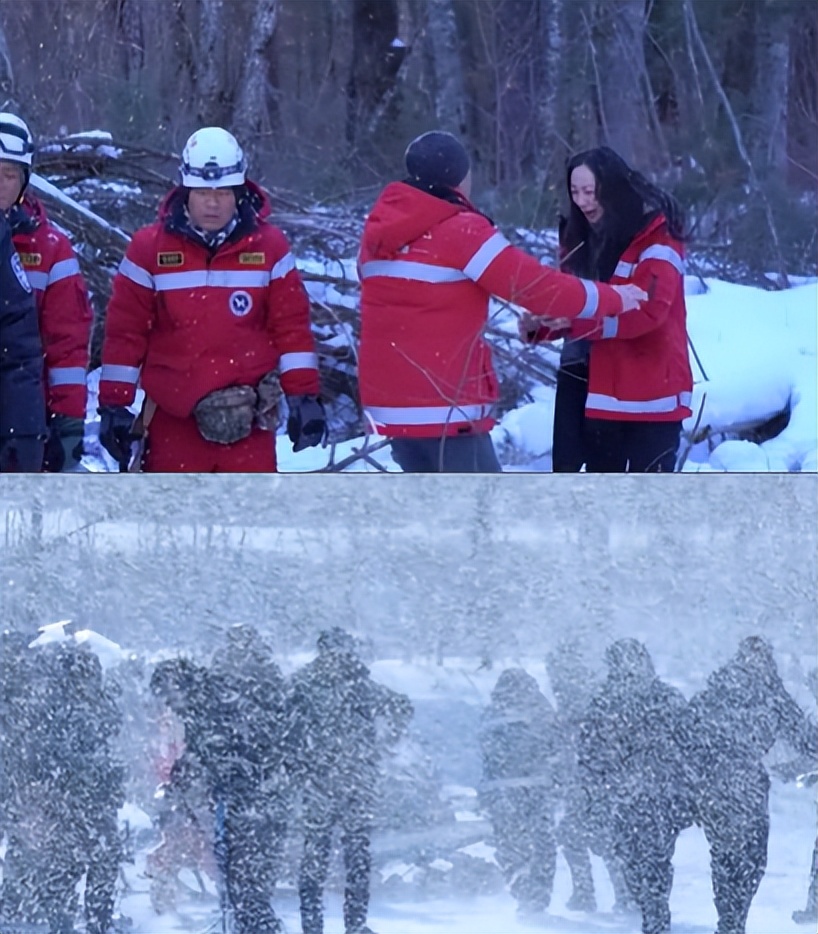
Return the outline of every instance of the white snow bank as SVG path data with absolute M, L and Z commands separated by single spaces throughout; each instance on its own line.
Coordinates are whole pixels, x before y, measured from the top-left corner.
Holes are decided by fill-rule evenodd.
M 760 445 L 730 441 L 715 448 L 709 457 L 708 467 L 718 470 L 815 470 L 818 433 L 816 349 L 818 345 L 818 288 L 814 282 L 776 293 L 708 279 L 706 294 L 687 296 L 689 333 L 707 376 L 706 382 L 692 354 L 691 359 L 695 380 L 692 417 L 685 422 L 684 429 L 691 429 L 699 418 L 699 429 L 709 426 L 713 434 L 764 422 L 789 407 L 791 411 L 789 424 L 777 437 Z M 684 469 L 699 469 L 692 457 Z

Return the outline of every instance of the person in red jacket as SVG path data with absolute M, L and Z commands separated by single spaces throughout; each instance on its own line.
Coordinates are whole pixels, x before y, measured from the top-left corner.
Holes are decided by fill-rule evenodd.
M 673 472 L 683 419 L 691 414 L 692 375 L 689 363 L 684 290 L 684 216 L 677 201 L 627 165 L 612 149 L 602 147 L 575 155 L 567 162 L 567 183 L 571 210 L 561 226 L 562 267 L 582 276 L 613 283 L 633 281 L 647 291 L 650 298 L 635 312 L 591 322 L 574 321 L 565 329 L 531 329 L 524 337 L 530 340 L 564 338 L 555 406 L 553 459 L 554 471 L 578 471 L 584 462 L 587 472 Z
M 316 349 L 310 327 L 308 299 L 284 234 L 266 221 L 270 207 L 261 189 L 246 178 L 245 156 L 235 137 L 220 127 L 205 127 L 192 134 L 183 150 L 179 184 L 165 198 L 155 223 L 136 232 L 115 277 L 105 325 L 100 386 L 100 441 L 124 470 L 131 459 L 134 417 L 127 407 L 133 403 L 138 381 L 147 395 L 141 416 L 149 430 L 144 469 L 155 472 L 264 472 L 276 470 L 275 443 L 278 397 L 283 390 L 289 405 L 288 433 L 296 451 L 321 443 L 326 437 L 326 417 L 319 393 Z
M 551 270 L 511 244 L 469 200 L 471 177 L 469 156 L 460 141 L 449 133 L 430 131 L 412 141 L 404 154 L 408 177 L 385 187 L 365 223 L 358 267 L 362 284 L 359 365 L 360 398 L 369 427 L 392 438 L 392 457 L 406 472 L 495 472 L 501 470 L 490 437 L 498 383 L 483 332 L 487 322 L 489 298 L 494 294 L 548 319 L 557 317 L 599 320 L 636 308 L 646 295 L 639 287 L 599 285 Z
M 76 467 L 81 457 L 86 409 L 86 373 L 93 316 L 79 263 L 69 239 L 49 221 L 40 201 L 27 190 L 34 151 L 33 139 L 25 122 L 14 114 L 3 112 L 0 116 L 0 211 L 7 214 L 14 244 L 36 297 L 40 332 L 44 353 L 48 431 L 43 469 L 53 473 Z

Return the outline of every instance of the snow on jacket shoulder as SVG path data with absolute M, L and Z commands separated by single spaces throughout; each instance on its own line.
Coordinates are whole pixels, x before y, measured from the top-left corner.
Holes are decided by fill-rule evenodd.
M 128 405 L 133 401 L 137 380 L 158 406 L 178 419 L 189 416 L 197 402 L 212 391 L 234 385 L 255 384 L 278 365 L 285 394 L 291 395 L 319 393 L 316 349 L 310 327 L 308 300 L 286 238 L 279 229 L 262 221 L 268 210 L 259 189 L 251 185 L 251 193 L 260 207 L 243 230 L 212 253 L 201 243 L 170 227 L 171 212 L 179 207 L 182 189 L 174 189 L 164 202 L 157 222 L 136 232 L 115 278 L 106 320 L 99 402 L 104 405 Z
M 648 292 L 649 298 L 639 309 L 597 322 L 572 322 L 571 336 L 591 339 L 589 386 L 586 415 L 593 418 L 636 421 L 680 421 L 689 416 L 693 382 L 688 353 L 686 310 L 684 291 L 684 248 L 682 243 L 670 236 L 664 216 L 658 215 L 640 231 L 623 253 L 610 281 L 614 284 L 633 282 Z
M 27 195 L 20 210 L 25 220 L 13 230 L 13 240 L 36 296 L 45 361 L 47 404 L 49 412 L 84 419 L 86 408 L 86 373 L 93 316 L 79 262 L 68 238 L 49 222 L 42 204 L 33 195 Z
M 622 301 L 611 288 L 572 277 L 540 265 L 536 259 L 511 245 L 489 220 L 466 204 L 452 204 L 398 181 L 384 188 L 365 225 L 359 261 L 362 286 L 359 373 L 361 400 L 370 423 L 389 436 L 436 436 L 488 431 L 493 423 L 492 409 L 499 393 L 489 348 L 483 336 L 491 294 L 546 317 L 559 307 L 561 316 L 572 318 L 596 318 L 621 314 Z

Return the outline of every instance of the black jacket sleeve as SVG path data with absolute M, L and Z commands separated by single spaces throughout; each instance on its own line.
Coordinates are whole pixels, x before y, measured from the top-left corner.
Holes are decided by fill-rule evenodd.
M 14 437 L 45 437 L 46 423 L 43 376 L 43 356 L 35 298 L 12 243 L 10 228 L 4 215 L 0 212 L 0 444 Z

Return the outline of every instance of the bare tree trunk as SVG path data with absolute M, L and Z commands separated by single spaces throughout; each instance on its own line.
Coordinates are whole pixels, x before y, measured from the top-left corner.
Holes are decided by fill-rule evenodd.
M 428 35 L 431 43 L 435 75 L 435 111 L 438 127 L 462 136 L 466 129 L 465 88 L 460 50 L 460 45 L 452 0 L 428 0 Z
M 787 129 L 790 64 L 790 35 L 791 17 L 786 11 L 780 12 L 772 7 L 777 5 L 766 3 L 753 5 L 756 15 L 754 85 L 751 99 L 754 113 L 754 125 L 750 137 L 750 150 L 756 164 L 763 171 L 785 172 L 787 166 Z
M 266 54 L 275 33 L 278 20 L 278 0 L 257 0 L 250 30 L 248 45 L 243 64 L 233 122 L 234 131 L 241 144 L 251 155 L 259 150 L 259 137 L 266 129 L 268 120 L 267 108 L 268 74 Z
M 562 71 L 564 34 L 563 29 L 563 0 L 540 0 L 540 43 L 542 50 L 540 66 L 536 71 L 540 81 L 539 93 L 536 98 L 538 127 L 536 160 L 538 185 L 542 186 L 555 163 L 555 154 L 563 148 L 558 146 L 559 108 L 560 101 L 559 82 Z
M 4 109 L 12 106 L 13 102 L 14 84 L 14 77 L 11 59 L 9 52 L 8 45 L 2 21 L 0 21 L 0 106 Z
M 224 113 L 226 78 L 223 52 L 225 48 L 224 31 L 223 0 L 199 0 L 200 16 L 200 23 L 197 62 L 197 82 L 198 118 L 201 125 L 218 125 L 224 120 Z
M 645 98 L 641 85 L 641 76 L 647 73 L 644 50 L 644 38 L 646 20 L 643 0 L 603 0 L 597 10 L 597 29 L 603 40 L 598 43 L 596 49 L 599 71 L 598 93 L 604 142 L 619 153 L 629 164 L 644 164 L 648 155 L 647 146 Z
M 140 73 L 144 65 L 145 54 L 144 43 L 144 34 L 142 16 L 142 5 L 136 0 L 121 0 L 119 11 L 119 30 L 124 47 L 125 69 L 128 80 L 134 80 Z
M 685 15 L 689 24 L 689 33 L 698 48 L 719 98 L 731 124 L 736 145 L 741 160 L 747 168 L 750 184 L 763 206 L 779 269 L 779 286 L 787 289 L 789 285 L 786 270 L 786 263 L 769 202 L 756 174 L 754 166 L 745 146 L 742 134 L 729 100 L 719 79 L 698 26 L 691 0 L 684 0 Z

